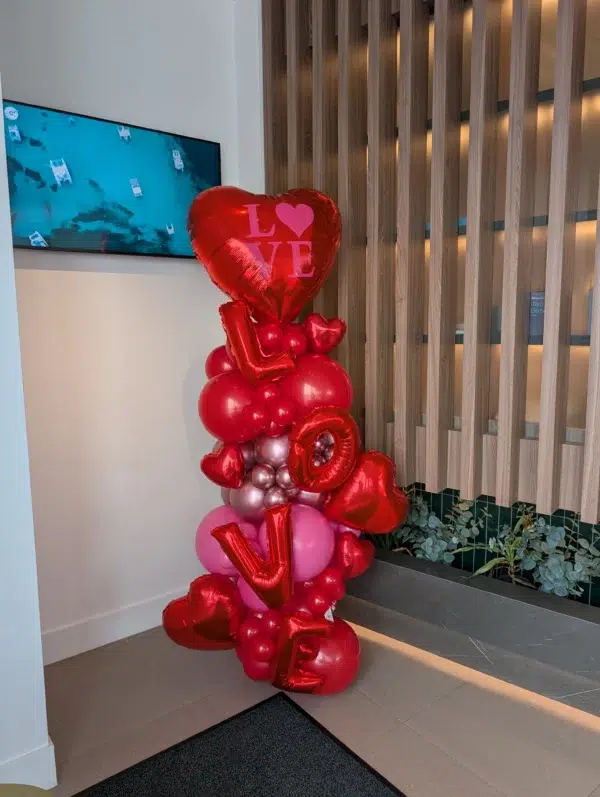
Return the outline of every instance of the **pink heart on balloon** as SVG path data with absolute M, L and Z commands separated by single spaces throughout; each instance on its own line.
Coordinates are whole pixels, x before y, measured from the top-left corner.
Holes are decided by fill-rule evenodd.
M 305 204 L 299 204 L 295 206 L 285 202 L 276 204 L 275 212 L 280 221 L 295 233 L 298 239 L 313 222 L 314 218 L 314 212 L 312 208 Z

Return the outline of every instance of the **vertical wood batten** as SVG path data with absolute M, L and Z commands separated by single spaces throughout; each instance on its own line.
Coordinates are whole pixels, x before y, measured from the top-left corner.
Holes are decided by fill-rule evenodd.
M 287 158 L 287 122 L 285 90 L 286 57 L 285 52 L 285 25 L 284 6 L 280 0 L 262 0 L 263 77 L 264 137 L 265 155 L 265 180 L 267 193 L 273 194 L 283 191 L 287 186 L 286 162 Z
M 600 223 L 597 223 L 595 264 L 593 288 L 592 315 L 587 400 L 581 512 L 581 520 L 586 523 L 596 524 L 600 519 L 600 300 Z M 599 188 L 598 203 L 598 212 L 600 215 L 600 190 Z
M 434 53 L 432 117 L 430 249 L 428 320 L 428 333 L 426 455 L 426 488 L 432 492 L 439 492 L 447 486 L 448 435 L 453 423 L 453 406 L 456 272 L 457 266 L 458 180 L 459 176 L 463 9 L 462 0 L 437 0 L 435 6 L 434 29 Z
M 335 0 L 312 0 L 312 102 L 313 154 L 313 186 L 336 201 L 337 198 L 337 105 L 336 18 L 336 7 Z M 334 267 L 313 303 L 315 311 L 326 317 L 333 317 L 337 315 L 337 281 Z
M 398 70 L 398 157 L 397 224 L 396 329 L 394 405 L 395 457 L 399 484 L 410 485 L 417 480 L 416 465 L 417 453 L 416 449 L 417 427 L 420 422 L 420 388 L 421 350 L 423 330 L 425 256 L 424 233 L 426 218 L 426 197 L 424 189 L 427 165 L 427 134 L 428 52 L 429 14 L 422 0 L 405 0 L 399 8 L 400 42 L 400 54 Z
M 347 333 L 338 350 L 338 360 L 352 378 L 354 394 L 352 412 L 364 434 L 365 346 L 365 290 L 366 210 L 367 66 L 366 33 L 361 24 L 361 5 L 354 0 L 337 0 L 339 86 L 338 105 L 338 204 L 342 217 L 342 233 L 338 259 L 338 300 L 339 314 L 347 323 Z
M 396 74 L 397 26 L 391 13 L 390 0 L 371 0 L 368 5 L 368 95 L 367 116 L 368 138 L 366 300 L 365 403 L 365 444 L 367 448 L 387 451 L 387 426 L 392 416 L 393 376 L 392 363 L 394 328 L 395 204 L 396 109 Z
M 526 380 L 528 348 L 529 280 L 532 251 L 532 220 L 534 213 L 534 193 L 537 122 L 537 94 L 539 75 L 541 0 L 513 0 L 509 103 L 509 118 L 502 300 L 502 340 L 500 362 L 496 488 L 496 500 L 499 505 L 510 506 L 518 499 L 520 450 L 525 428 Z
M 545 296 L 544 343 L 543 349 L 537 492 L 537 510 L 548 515 L 558 508 L 562 446 L 565 438 L 569 363 L 569 346 L 575 249 L 575 226 L 573 218 L 576 202 L 581 121 L 581 92 L 583 76 L 586 0 L 559 0 L 557 26 L 554 112 L 553 122 Z
M 287 59 L 287 172 L 288 188 L 308 187 L 312 186 L 312 163 L 311 142 L 312 108 L 309 73 L 310 65 L 309 30 L 310 0 L 285 0 L 285 35 Z
M 501 0 L 473 0 L 473 11 L 467 204 L 467 239 L 466 246 L 463 375 L 460 478 L 461 497 L 474 500 L 481 494 L 482 480 L 482 456 L 483 436 L 488 426 L 490 342 L 494 234 L 493 230 L 495 193 L 498 78 Z

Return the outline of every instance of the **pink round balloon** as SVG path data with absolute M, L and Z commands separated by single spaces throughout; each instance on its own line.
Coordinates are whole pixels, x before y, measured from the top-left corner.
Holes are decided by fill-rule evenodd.
M 268 609 L 268 606 L 262 602 L 258 596 L 246 581 L 240 576 L 237 583 L 241 598 L 245 605 L 249 608 L 255 611 L 264 611 Z
M 221 506 L 208 513 L 198 527 L 195 540 L 196 554 L 202 565 L 211 573 L 216 573 L 231 576 L 237 574 L 237 570 L 222 549 L 218 542 L 210 533 L 217 527 L 230 523 L 237 523 L 245 537 L 251 540 L 256 540 L 257 534 L 256 526 L 246 522 L 229 506 Z
M 293 504 L 291 510 L 292 550 L 292 558 L 294 581 L 308 581 L 320 573 L 329 563 L 333 555 L 335 542 L 335 537 L 330 523 L 319 510 L 305 505 Z M 266 524 L 263 522 L 259 530 L 258 540 L 264 552 L 268 556 L 268 544 Z

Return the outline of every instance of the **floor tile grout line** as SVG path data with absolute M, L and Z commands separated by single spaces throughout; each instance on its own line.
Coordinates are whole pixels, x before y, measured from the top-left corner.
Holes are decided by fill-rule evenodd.
M 476 772 L 469 766 L 452 755 L 441 747 L 436 743 L 422 735 L 418 730 L 411 725 L 409 720 L 399 723 L 405 726 L 422 739 L 424 743 L 435 748 L 448 758 L 473 776 L 479 781 L 483 783 L 503 797 L 511 797 L 508 793 L 502 790 L 498 787 L 488 781 Z
M 394 716 L 387 707 L 382 705 L 376 700 L 364 691 L 360 684 L 356 686 L 357 691 L 359 692 L 372 703 L 379 708 L 385 711 L 393 718 L 395 722 L 399 722 L 405 724 L 412 720 L 421 714 L 430 709 L 440 701 L 448 697 L 467 684 L 462 680 L 447 692 L 433 699 L 433 701 L 420 709 L 417 710 L 404 719 Z

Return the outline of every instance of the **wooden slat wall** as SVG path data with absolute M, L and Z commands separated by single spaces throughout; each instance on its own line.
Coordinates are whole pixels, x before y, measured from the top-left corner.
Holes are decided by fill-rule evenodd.
M 510 506 L 518 498 L 520 442 L 525 430 L 526 379 L 528 348 L 529 303 L 528 299 L 530 266 L 532 251 L 532 226 L 535 172 L 529 165 L 535 163 L 537 112 L 536 94 L 538 85 L 541 12 L 541 0 L 513 0 L 508 139 L 502 303 L 503 314 L 499 393 L 497 475 L 494 493 L 499 503 Z
M 420 423 L 420 384 L 421 352 L 425 298 L 425 254 L 423 236 L 426 219 L 426 196 L 423 187 L 426 181 L 427 145 L 426 125 L 427 115 L 429 14 L 421 0 L 406 0 L 400 5 L 399 24 L 401 45 L 398 72 L 398 158 L 397 227 L 396 328 L 394 405 L 395 455 L 399 483 L 412 485 L 417 479 L 417 427 Z
M 570 336 L 587 334 L 587 290 L 600 279 L 600 231 L 594 243 L 593 220 L 577 226 L 576 247 L 572 212 L 593 209 L 598 197 L 600 98 L 592 96 L 581 103 L 581 80 L 600 76 L 600 57 L 593 32 L 585 37 L 586 6 L 596 33 L 600 32 L 600 0 L 472 0 L 435 0 L 435 14 L 420 0 L 263 0 L 265 147 L 268 192 L 280 192 L 297 185 L 312 185 L 337 200 L 344 221 L 337 270 L 313 305 L 317 312 L 346 319 L 349 331 L 337 354 L 355 386 L 353 409 L 367 445 L 394 454 L 399 484 L 424 483 L 428 490 L 457 489 L 467 498 L 493 494 L 501 505 L 526 500 L 547 513 L 559 507 L 581 513 L 586 522 L 600 521 L 600 300 L 595 303 L 590 347 L 572 348 Z M 529 291 L 545 291 L 544 345 L 529 342 Z M 502 308 L 501 342 L 490 339 L 490 322 Z M 549 225 L 532 233 L 531 218 L 548 215 Z M 457 220 L 465 215 L 469 238 L 458 239 Z M 540 105 L 538 91 L 553 86 L 555 97 Z M 509 112 L 498 111 L 497 102 L 509 99 Z M 455 325 L 464 324 L 463 338 L 455 338 Z M 490 231 L 502 219 L 505 232 Z M 468 111 L 468 122 L 460 122 L 460 111 Z M 582 106 L 585 135 L 581 144 Z
M 337 201 L 337 180 L 338 110 L 337 106 L 338 84 L 336 27 L 336 0 L 312 0 L 312 123 L 313 187 Z M 326 318 L 335 317 L 337 313 L 337 279 L 335 268 L 313 302 L 315 312 L 321 313 Z
M 435 11 L 432 124 L 429 291 L 428 316 L 428 359 L 427 363 L 426 486 L 432 493 L 445 489 L 448 458 L 448 434 L 453 422 L 453 404 L 455 317 L 455 296 L 457 273 L 457 229 L 458 175 L 460 147 L 460 103 L 462 35 L 463 30 L 462 3 L 458 0 L 438 0 Z
M 311 62 L 310 47 L 310 6 L 306 0 L 285 0 L 285 19 L 287 66 L 287 123 L 288 145 L 287 162 L 288 188 L 312 186 L 312 106 L 309 75 Z
M 397 28 L 391 13 L 390 0 L 371 0 L 368 4 L 368 99 L 367 121 L 368 135 L 367 223 L 366 294 L 365 443 L 367 448 L 387 451 L 387 425 L 392 415 L 393 389 L 393 372 L 392 367 L 394 332 L 395 223 L 396 151 L 396 72 Z
M 583 76 L 586 0 L 559 0 L 557 29 L 554 112 L 550 182 L 544 332 L 537 493 L 537 506 L 540 512 L 551 513 L 559 507 L 560 474 L 562 445 L 565 438 L 569 359 L 569 340 L 571 332 L 571 316 L 574 258 L 575 227 L 572 215 L 576 208 L 576 191 L 581 119 L 581 93 Z
M 338 254 L 338 314 L 348 323 L 348 331 L 338 351 L 338 360 L 349 373 L 354 386 L 353 414 L 364 435 L 365 350 L 366 187 L 367 115 L 367 48 L 366 31 L 361 24 L 361 7 L 355 0 L 337 0 L 337 15 L 339 79 L 338 114 L 338 204 L 343 220 L 341 245 Z
M 263 0 L 262 11 L 263 65 L 263 77 L 265 168 L 266 191 L 270 194 L 280 193 L 287 188 L 287 104 L 285 91 L 286 79 L 285 28 L 284 4 L 280 0 Z
M 470 133 L 468 158 L 467 237 L 465 276 L 465 294 L 462 415 L 460 479 L 461 496 L 475 500 L 481 494 L 483 434 L 487 431 L 488 416 L 491 310 L 493 281 L 491 277 L 494 241 L 494 189 L 498 88 L 498 78 L 501 0 L 473 0 L 473 33 L 472 37 Z
M 592 306 L 591 342 L 588 382 L 586 428 L 583 470 L 583 481 L 581 514 L 583 522 L 596 523 L 600 515 L 600 303 L 597 299 Z M 594 285 L 600 287 L 600 224 L 597 225 Z M 600 215 L 600 190 L 599 188 L 598 205 L 598 211 Z

